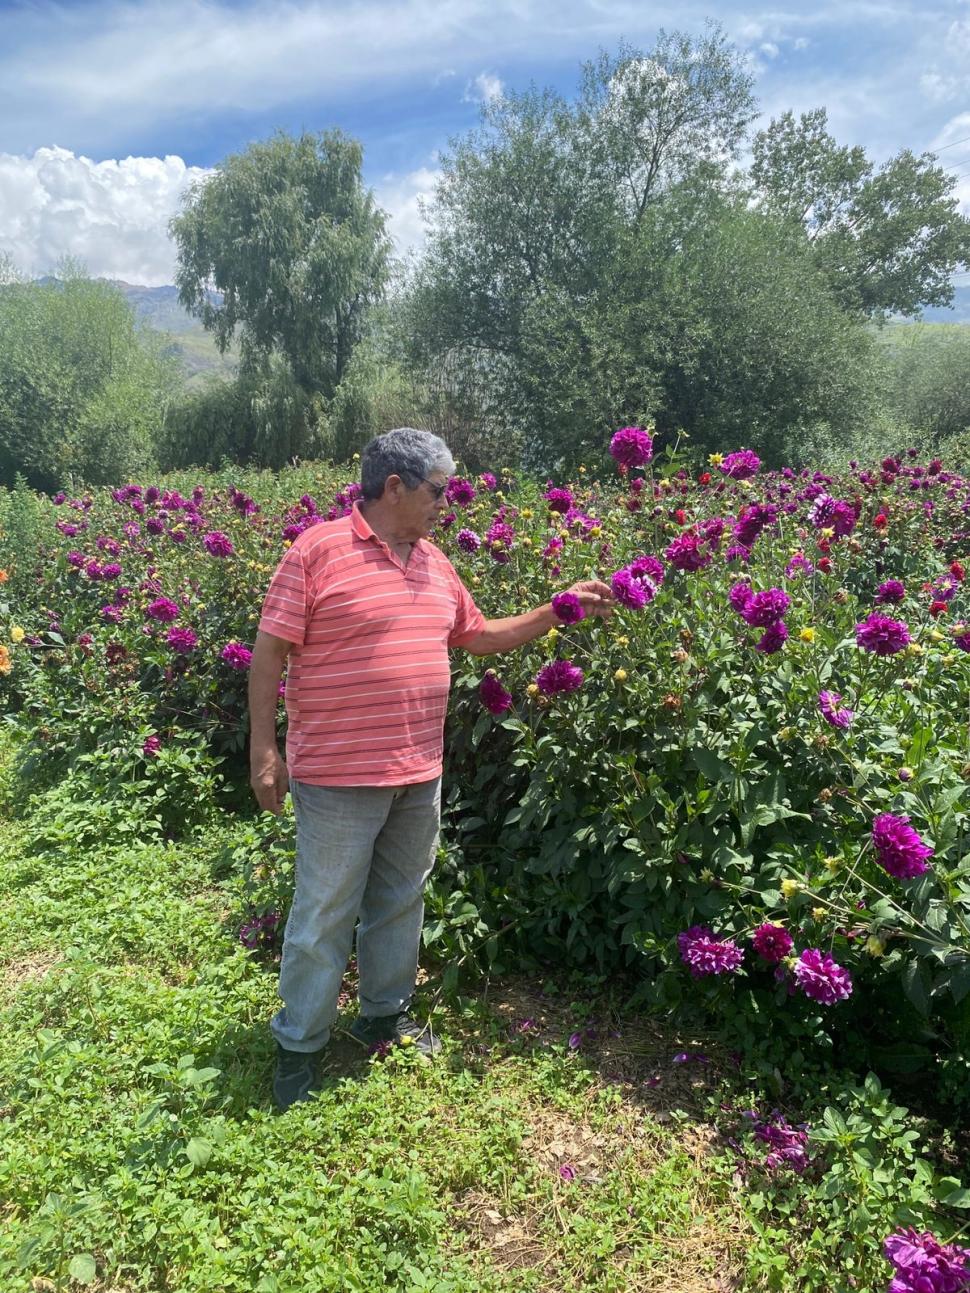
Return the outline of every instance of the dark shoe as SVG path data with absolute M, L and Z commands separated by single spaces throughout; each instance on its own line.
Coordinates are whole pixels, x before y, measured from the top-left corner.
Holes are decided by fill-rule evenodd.
M 295 1103 L 307 1100 L 311 1094 L 321 1089 L 319 1066 L 323 1051 L 311 1052 L 296 1052 L 285 1049 L 277 1043 L 277 1058 L 273 1084 L 273 1094 L 276 1104 L 282 1112 Z
M 359 1016 L 349 1030 L 349 1035 L 360 1044 L 376 1051 L 390 1044 L 411 1046 L 427 1057 L 435 1057 L 441 1051 L 441 1042 L 433 1033 L 429 1024 L 422 1024 L 403 1010 L 392 1015 L 367 1017 Z

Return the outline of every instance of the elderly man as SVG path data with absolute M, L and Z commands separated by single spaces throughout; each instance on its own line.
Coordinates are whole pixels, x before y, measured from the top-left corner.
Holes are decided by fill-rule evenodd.
M 278 1048 L 273 1094 L 281 1109 L 306 1098 L 319 1086 L 319 1062 L 336 1015 L 338 994 L 357 924 L 360 1013 L 349 1034 L 364 1046 L 409 1039 L 428 1056 L 438 1052 L 440 1041 L 407 1012 L 414 990 L 423 914 L 423 888 L 434 862 L 438 838 L 444 725 L 450 681 L 449 647 L 461 647 L 479 656 L 510 650 L 541 635 L 556 622 L 550 604 L 511 618 L 486 621 L 449 561 L 427 537 L 446 507 L 445 488 L 456 466 L 445 443 L 429 432 L 404 428 L 380 436 L 366 445 L 361 462 L 362 497 L 349 516 L 310 528 L 297 538 L 277 568 L 266 596 L 250 669 L 251 781 L 261 808 L 280 814 L 288 788 L 292 794 L 297 830 L 296 888 L 285 932 L 279 991 L 284 1004 L 270 1023 Z M 571 588 L 592 615 L 610 613 L 611 590 L 599 581 L 583 581 Z M 287 662 L 287 764 L 279 757 L 275 723 L 279 682 Z

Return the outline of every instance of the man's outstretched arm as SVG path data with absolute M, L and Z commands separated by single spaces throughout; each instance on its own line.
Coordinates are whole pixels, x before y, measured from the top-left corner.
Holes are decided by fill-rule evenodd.
M 475 655 L 495 654 L 511 650 L 533 640 L 561 622 L 553 611 L 551 602 L 520 615 L 488 621 L 480 634 L 464 645 L 464 649 Z M 588 616 L 608 617 L 613 611 L 613 596 L 609 586 L 596 579 L 577 583 L 567 590 L 576 596 Z

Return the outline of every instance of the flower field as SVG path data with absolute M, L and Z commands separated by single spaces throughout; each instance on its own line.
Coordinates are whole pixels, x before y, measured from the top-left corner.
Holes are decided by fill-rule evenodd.
M 552 599 L 560 626 L 527 649 L 481 662 L 456 654 L 446 765 L 446 826 L 438 875 L 429 892 L 426 944 L 441 958 L 510 967 L 545 960 L 635 974 L 644 1005 L 718 1016 L 743 1052 L 771 1064 L 821 1055 L 924 1085 L 949 1108 L 966 1113 L 970 1051 L 970 856 L 966 843 L 970 773 L 970 608 L 963 564 L 970 548 L 970 477 L 912 450 L 833 474 L 767 470 L 743 448 L 694 465 L 669 450 L 658 461 L 648 432 L 626 427 L 574 481 L 532 482 L 506 470 L 449 483 L 449 509 L 434 539 L 451 558 L 487 616 L 502 617 Z M 0 686 L 20 750 L 19 787 L 25 796 L 55 785 L 80 807 L 70 826 L 80 842 L 127 821 L 138 834 L 179 837 L 218 807 L 251 813 L 245 766 L 247 672 L 262 593 L 283 550 L 306 528 L 347 512 L 357 495 L 352 464 L 144 482 L 48 500 L 17 491 L 3 499 Z M 249 868 L 251 913 L 240 935 L 251 948 L 273 947 L 288 895 L 285 850 L 270 848 Z M 587 620 L 568 586 L 593 575 L 611 583 L 617 607 L 610 621 Z M 900 1291 L 914 1262 L 914 1231 L 890 1243 Z M 765 1137 L 793 1171 L 800 1141 Z M 919 1262 L 963 1260 L 917 1245 Z

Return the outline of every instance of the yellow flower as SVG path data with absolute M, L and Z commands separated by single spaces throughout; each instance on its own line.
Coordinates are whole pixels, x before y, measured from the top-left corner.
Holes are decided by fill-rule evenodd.
M 864 946 L 864 950 L 870 955 L 874 957 L 879 957 L 884 955 L 885 951 L 885 944 L 881 939 L 874 935 L 868 938 Z
M 355 462 L 360 460 L 360 454 L 355 452 L 352 456 L 352 461 L 356 461 Z
M 932 629 L 929 633 L 930 640 L 936 643 L 941 642 L 945 639 L 945 635 L 937 629 Z
M 20 625 L 16 625 L 11 628 L 10 635 L 11 639 L 14 643 L 18 643 L 22 642 L 25 636 L 25 631 Z
M 705 883 L 710 883 L 715 879 L 714 872 L 709 868 L 703 868 L 699 874 L 699 879 Z
M 591 537 L 597 538 L 601 536 L 602 532 L 602 528 L 599 525 L 591 527 L 589 532 Z
M 627 671 L 622 668 L 618 668 L 614 674 L 614 679 L 619 682 L 625 682 L 628 676 Z
M 405 1034 L 399 1037 L 398 1044 L 403 1047 L 415 1045 L 415 1039 L 409 1035 Z
M 7 649 L 4 645 L 0 644 L 0 674 L 8 674 L 11 669 L 11 662 L 9 653 Z
M 824 859 L 823 864 L 832 876 L 836 874 L 841 868 L 843 864 L 843 858 L 839 855 L 830 855 Z
M 206 604 L 200 602 L 197 605 L 196 609 L 201 612 L 206 610 Z
M 475 586 L 479 585 L 481 581 L 479 575 L 473 575 L 471 581 Z
M 525 508 L 521 510 L 520 514 L 523 519 L 532 519 L 533 513 L 531 509 Z
M 813 919 L 818 920 L 824 919 L 827 913 L 825 908 L 821 907 L 814 907 L 812 910 L 812 915 Z
M 504 501 L 504 493 L 501 491 L 496 491 L 495 498 L 500 502 Z
M 799 637 L 801 641 L 808 643 L 814 642 L 816 635 L 816 629 L 809 627 L 804 627 L 799 632 Z
M 905 649 L 907 654 L 911 656 L 917 656 L 922 654 L 924 649 L 920 643 L 916 642 L 910 642 Z M 930 636 L 932 637 L 932 632 Z
M 528 548 L 532 546 L 532 541 L 530 537 L 526 536 L 521 539 L 522 546 Z
M 713 453 L 708 456 L 708 461 L 711 466 L 719 466 L 723 461 L 723 455 L 720 453 Z
M 616 640 L 618 646 L 625 647 L 629 646 L 630 638 L 626 635 L 619 635 Z
M 529 696 L 534 697 L 538 695 L 540 690 L 536 683 L 532 683 L 527 686 L 526 691 Z
M 786 900 L 790 899 L 801 890 L 802 886 L 801 882 L 791 879 L 784 879 L 781 883 L 781 889 L 783 896 Z
M 557 640 L 559 636 L 559 630 L 554 626 L 548 630 L 547 635 L 548 639 L 553 642 Z
M 583 465 L 578 466 L 578 474 L 586 474 L 587 468 Z
M 823 527 L 821 531 L 822 537 L 829 539 L 833 538 L 835 534 L 834 528 L 830 527 Z
M 663 488 L 670 489 L 670 482 L 669 478 L 661 478 L 659 481 L 659 485 Z

